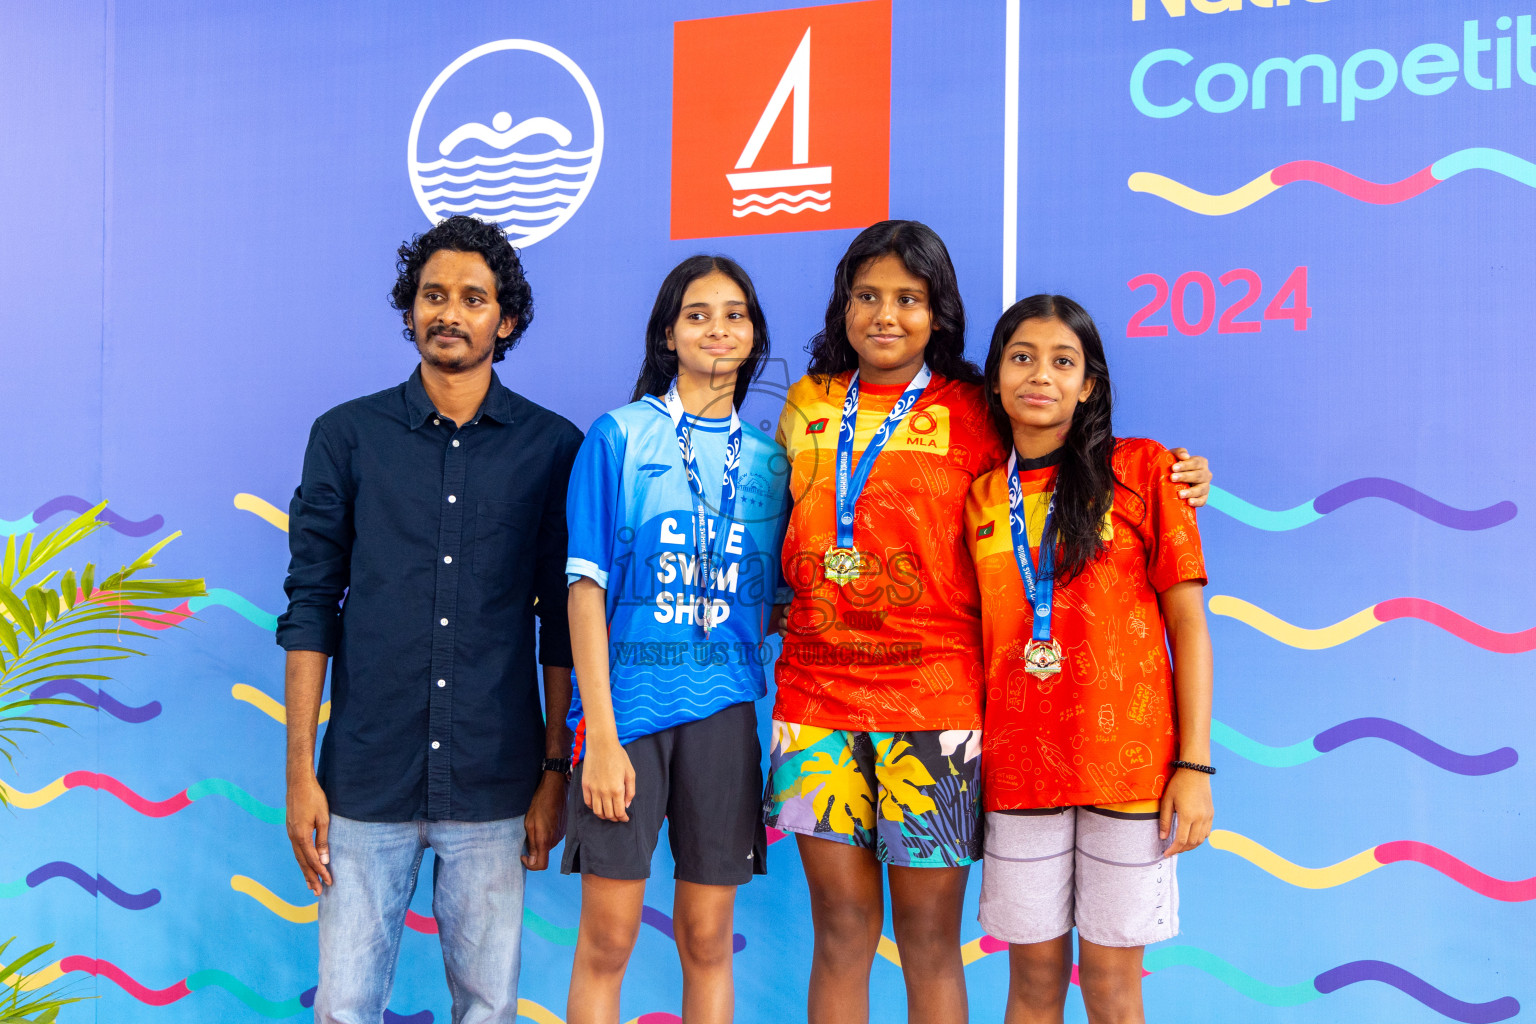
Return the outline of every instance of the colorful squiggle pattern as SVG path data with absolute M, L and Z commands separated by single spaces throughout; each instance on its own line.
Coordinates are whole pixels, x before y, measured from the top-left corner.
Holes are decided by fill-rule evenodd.
M 0 520 L 0 537 L 30 532 L 60 512 L 69 511 L 77 514 L 86 512 L 97 504 L 73 495 L 62 495 L 45 502 L 29 515 L 13 521 Z M 140 521 L 129 520 L 108 507 L 99 513 L 99 519 L 117 532 L 130 537 L 142 537 L 159 531 L 164 525 L 163 517 L 157 514 Z
M 1426 865 L 1467 888 L 1485 897 L 1506 902 L 1524 902 L 1536 899 L 1536 877 L 1513 881 L 1491 877 L 1432 845 L 1415 841 L 1396 841 L 1380 844 L 1327 867 L 1310 868 L 1294 864 L 1246 836 L 1225 830 L 1214 830 L 1209 837 L 1212 848 L 1235 854 L 1290 885 L 1312 889 L 1332 888 L 1349 882 L 1389 864 L 1411 861 Z
M 105 692 L 93 689 L 76 679 L 57 679 L 39 685 L 31 691 L 31 696 L 38 699 L 65 697 L 87 704 L 130 724 L 142 724 L 160 715 L 163 709 L 159 701 L 152 701 L 144 705 L 135 707 L 124 704 Z
M 234 684 L 231 693 L 234 699 L 250 704 L 280 724 L 286 725 L 286 711 L 284 705 L 261 690 L 247 684 Z M 330 719 L 331 701 L 324 701 L 319 710 L 318 722 L 324 724 Z
M 1272 532 L 1290 531 L 1312 523 L 1348 504 L 1368 498 L 1379 498 L 1393 502 L 1440 525 L 1463 531 L 1486 530 L 1510 521 L 1519 511 L 1512 501 L 1502 501 L 1482 509 L 1462 510 L 1442 503 L 1405 484 L 1386 478 L 1361 478 L 1338 486 L 1304 504 L 1282 510 L 1270 510 L 1252 504 L 1213 484 L 1208 499 L 1209 506 L 1251 527 Z
M 318 904 L 293 905 L 283 900 L 259 882 L 247 876 L 235 875 L 230 880 L 231 888 L 254 899 L 270 912 L 292 923 L 309 924 L 318 921 Z M 552 943 L 564 946 L 574 946 L 578 936 L 578 928 L 563 928 L 553 924 L 526 907 L 523 916 L 525 928 Z M 661 910 L 645 904 L 642 910 L 642 923 L 655 929 L 670 939 L 675 940 L 673 919 Z M 438 934 L 438 927 L 434 918 L 407 910 L 406 927 L 424 934 Z M 739 953 L 745 948 L 746 938 L 737 932 L 733 937 L 733 952 Z
M 1463 754 L 1445 747 L 1402 724 L 1383 718 L 1370 717 L 1353 719 L 1328 729 L 1309 739 L 1284 747 L 1268 746 L 1246 736 L 1218 720 L 1211 721 L 1211 737 L 1214 742 L 1250 761 L 1268 767 L 1291 767 L 1303 764 L 1348 743 L 1367 738 L 1378 738 L 1397 745 L 1442 770 L 1465 776 L 1483 776 L 1503 771 L 1517 764 L 1518 752 L 1507 746 L 1479 755 Z
M 166 817 L 181 811 L 196 801 L 211 796 L 222 796 L 260 820 L 272 824 L 282 824 L 286 818 L 284 808 L 265 804 L 256 799 L 236 784 L 222 779 L 203 780 L 164 800 L 150 801 L 111 776 L 87 771 L 75 771 L 60 777 L 41 789 L 31 792 L 20 791 L 0 780 L 10 803 L 19 809 L 37 809 L 76 788 L 90 788 L 108 792 L 137 812 L 149 817 Z
M 233 502 L 237 509 L 252 513 L 285 533 L 289 531 L 289 515 L 265 500 L 253 494 L 242 492 L 235 495 Z
M 1234 618 L 1289 646 L 1310 650 L 1330 648 L 1354 639 L 1384 623 L 1405 618 L 1416 618 L 1436 626 L 1473 645 L 1495 653 L 1522 653 L 1536 649 L 1536 627 L 1512 633 L 1494 631 L 1430 601 L 1417 598 L 1398 598 L 1380 602 L 1332 625 L 1313 629 L 1295 626 L 1246 601 L 1226 595 L 1215 595 L 1208 601 L 1212 614 Z
M 10 898 L 18 896 L 54 878 L 62 878 L 75 883 L 92 896 L 102 896 L 129 910 L 142 910 L 158 904 L 162 897 L 158 889 L 151 889 L 141 893 L 126 892 L 101 875 L 92 875 L 74 864 L 64 861 L 56 861 L 42 865 L 27 874 L 23 880 L 9 883 L 0 883 L 0 898 Z
M 126 993 L 142 1003 L 153 1006 L 169 1005 L 199 990 L 211 987 L 222 988 L 257 1013 L 270 1018 L 281 1018 L 297 1015 L 313 1005 L 315 989 L 311 988 L 291 999 L 274 1000 L 261 995 L 233 975 L 220 970 L 201 970 L 165 988 L 152 990 L 109 961 L 82 956 L 67 956 L 53 964 L 28 976 L 19 988 L 33 990 L 55 983 L 70 973 L 81 972 L 109 979 Z M 434 1014 L 425 1010 L 409 1015 L 402 1015 L 386 1010 L 384 1016 L 385 1024 L 432 1024 Z
M 209 607 L 216 606 L 227 607 L 260 628 L 275 632 L 278 616 L 263 610 L 239 594 L 223 588 L 210 588 L 204 596 L 192 598 L 167 612 L 135 614 L 127 616 L 143 628 L 155 631 L 167 630 L 178 626 L 194 615 Z
M 1377 183 L 1362 179 L 1329 164 L 1309 160 L 1291 161 L 1263 174 L 1233 192 L 1217 195 L 1204 194 L 1168 177 L 1148 172 L 1134 172 L 1127 181 L 1131 191 L 1152 194 L 1189 211 L 1209 216 L 1223 216 L 1242 210 L 1289 184 L 1305 181 L 1318 183 L 1356 200 L 1379 205 L 1394 204 L 1409 200 L 1456 175 L 1469 170 L 1489 170 L 1536 189 L 1536 164 L 1497 149 L 1479 147 L 1459 150 L 1408 177 L 1392 183 Z

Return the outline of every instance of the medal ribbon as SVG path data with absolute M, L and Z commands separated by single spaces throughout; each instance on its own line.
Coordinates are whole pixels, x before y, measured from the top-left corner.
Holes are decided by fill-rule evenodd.
M 674 426 L 686 476 L 694 501 L 694 524 L 696 563 L 695 585 L 699 595 L 695 602 L 696 613 L 702 604 L 702 615 L 695 614 L 707 635 L 712 624 L 712 613 L 714 600 L 716 559 L 709 531 L 709 514 L 690 433 L 684 423 L 684 411 L 675 378 L 665 398 L 665 404 Z M 719 511 L 722 527 L 717 533 L 725 535 L 733 518 L 742 445 L 742 429 L 738 414 L 732 405 L 725 456 L 723 480 Z M 724 563 L 723 542 L 718 563 Z
M 1033 607 L 1033 641 L 1050 642 L 1054 584 L 1052 576 L 1054 566 L 1055 544 L 1052 534 L 1054 497 L 1050 503 L 1042 532 L 1040 547 L 1040 562 L 1037 568 L 1031 553 L 1031 548 L 1023 506 L 1022 488 L 1017 467 L 1017 451 L 1010 453 L 1008 464 L 1010 523 L 1014 552 L 1030 603 Z
M 862 492 L 880 452 L 923 393 L 933 374 L 925 364 L 908 385 L 877 430 L 855 469 L 853 465 L 853 451 L 859 399 L 859 373 L 855 370 L 849 384 L 842 410 L 838 439 L 835 483 L 837 547 L 852 548 L 854 515 L 857 501 Z

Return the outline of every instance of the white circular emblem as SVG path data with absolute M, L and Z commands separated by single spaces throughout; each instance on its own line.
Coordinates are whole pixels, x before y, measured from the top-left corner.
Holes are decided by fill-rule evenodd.
M 459 213 L 497 224 L 515 246 L 528 247 L 548 237 L 568 221 L 589 194 L 599 168 L 604 139 L 602 112 L 594 88 L 580 67 L 564 53 L 542 42 L 509 38 L 484 44 L 461 55 L 438 74 L 420 101 L 412 121 L 408 143 L 407 165 L 413 192 L 422 211 L 434 224 Z

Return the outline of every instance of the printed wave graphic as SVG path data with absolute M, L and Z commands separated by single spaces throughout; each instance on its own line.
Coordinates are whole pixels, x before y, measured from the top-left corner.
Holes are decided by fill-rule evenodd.
M 124 704 L 102 690 L 98 691 L 75 679 L 58 679 L 46 682 L 34 688 L 31 692 L 32 697 L 41 699 L 63 697 L 79 701 L 105 712 L 129 724 L 141 724 L 161 715 L 163 708 L 159 701 L 155 701 L 136 707 Z
M 1318 628 L 1305 628 L 1294 625 L 1249 602 L 1227 595 L 1215 595 L 1208 601 L 1212 614 L 1233 618 L 1286 645 L 1306 650 L 1319 650 L 1333 647 L 1354 639 L 1387 622 L 1405 618 L 1415 618 L 1432 624 L 1468 643 L 1494 653 L 1523 653 L 1536 649 L 1536 627 L 1513 633 L 1505 633 L 1492 630 L 1432 602 L 1417 598 L 1397 598 L 1381 602 L 1331 625 Z
M 1358 201 L 1381 205 L 1396 204 L 1415 197 L 1454 176 L 1470 170 L 1492 171 L 1526 186 L 1536 188 L 1536 164 L 1494 148 L 1476 147 L 1458 151 L 1407 177 L 1392 183 L 1374 183 L 1326 163 L 1307 160 L 1292 161 L 1270 170 L 1237 189 L 1224 194 L 1205 194 L 1173 179 L 1150 172 L 1132 173 L 1127 184 L 1132 191 L 1151 194 L 1192 212 L 1210 216 L 1224 216 L 1249 207 L 1286 185 L 1308 181 L 1322 185 Z
M 809 209 L 824 213 L 832 208 L 830 202 L 820 203 L 813 201 L 806 201 L 802 203 L 792 205 L 783 203 L 777 203 L 766 207 L 755 204 L 748 205 L 741 208 L 732 210 L 732 217 L 740 218 L 755 214 L 765 216 L 780 212 L 791 214 L 796 214 Z
M 1389 864 L 1411 861 L 1430 867 L 1463 886 L 1485 897 L 1505 902 L 1526 902 L 1536 899 L 1536 877 L 1519 880 L 1504 880 L 1486 874 L 1432 845 L 1415 841 L 1397 841 L 1380 844 L 1327 867 L 1309 868 L 1293 863 L 1246 836 L 1225 830 L 1214 830 L 1210 837 L 1211 847 L 1237 855 L 1284 882 L 1300 888 L 1321 889 L 1343 885 Z
M 229 609 L 253 624 L 268 631 L 275 632 L 277 621 L 277 615 L 267 612 L 237 593 L 223 588 L 209 588 L 204 596 L 192 598 L 165 612 L 134 614 L 125 616 L 141 627 L 153 631 L 162 631 L 178 627 L 188 619 L 210 607 L 221 606 Z
M 61 512 L 84 513 L 97 504 L 73 495 L 63 495 L 44 502 L 29 515 L 13 521 L 0 520 L 0 536 L 16 535 L 31 531 Z M 159 531 L 164 525 L 163 516 L 157 514 L 140 521 L 127 519 L 108 507 L 99 514 L 99 518 L 115 531 L 129 537 L 144 537 Z
M 235 495 L 233 501 L 235 508 L 252 513 L 286 534 L 289 529 L 289 515 L 259 496 L 241 491 Z
M 286 902 L 259 882 L 247 876 L 235 875 L 230 880 L 231 888 L 252 898 L 270 912 L 292 923 L 310 924 L 318 922 L 318 903 L 297 905 Z M 567 947 L 576 945 L 579 930 L 575 927 L 563 928 L 552 923 L 525 907 L 523 917 L 525 928 L 549 942 Z M 673 919 L 663 911 L 646 904 L 642 909 L 642 923 L 653 928 L 670 939 L 675 940 Z M 438 934 L 438 927 L 435 918 L 407 911 L 406 927 L 423 934 Z M 746 947 L 746 938 L 737 932 L 733 937 L 733 952 L 739 953 Z
M 441 218 L 464 213 L 497 223 L 515 241 L 546 227 L 563 215 L 580 197 L 594 170 L 595 150 L 571 151 L 562 148 L 543 153 L 475 156 L 462 160 L 441 160 L 413 163 L 421 195 L 434 216 Z
M 1254 528 L 1275 532 L 1290 531 L 1309 524 L 1351 503 L 1369 498 L 1378 498 L 1393 502 L 1440 525 L 1463 531 L 1485 530 L 1504 524 L 1516 516 L 1518 509 L 1514 503 L 1506 500 L 1482 509 L 1462 510 L 1442 503 L 1405 484 L 1390 479 L 1373 477 L 1354 480 L 1333 488 L 1309 502 L 1285 510 L 1270 510 L 1254 505 L 1219 487 L 1212 486 L 1208 500 L 1210 506 Z
M 25 792 L 0 781 L 10 803 L 18 809 L 38 809 L 76 788 L 88 788 L 107 792 L 138 813 L 148 817 L 167 817 L 182 811 L 196 801 L 212 796 L 221 796 L 229 800 L 251 815 L 270 824 L 282 824 L 285 819 L 285 808 L 262 803 L 233 782 L 217 778 L 203 780 L 168 798 L 158 801 L 146 799 L 112 776 L 88 771 L 76 771 L 64 775 L 36 791 Z
M 55 983 L 69 974 L 79 972 L 108 979 L 133 998 L 149 1006 L 167 1006 L 203 989 L 214 987 L 221 988 L 257 1013 L 269 1018 L 283 1018 L 298 1015 L 313 1006 L 315 991 L 313 987 L 290 999 L 276 1000 L 265 997 L 230 973 L 213 969 L 200 970 L 165 988 L 153 989 L 140 982 L 110 960 L 74 955 L 68 956 L 28 976 L 19 987 L 25 991 L 35 990 Z M 426 1010 L 405 1016 L 386 1010 L 383 1018 L 386 1024 L 432 1024 L 433 1014 Z
M 1454 751 L 1397 722 L 1385 718 L 1367 717 L 1350 720 L 1319 733 L 1310 739 L 1284 747 L 1268 746 L 1246 736 L 1221 721 L 1212 720 L 1211 737 L 1213 741 L 1247 760 L 1264 766 L 1277 768 L 1298 766 L 1354 741 L 1370 738 L 1381 739 L 1394 744 L 1445 771 L 1466 776 L 1483 776 L 1507 770 L 1518 762 L 1518 751 L 1508 746 L 1482 754 L 1470 755 Z
M 142 910 L 158 904 L 162 897 L 159 890 L 153 888 L 141 893 L 130 893 L 120 888 L 102 875 L 92 875 L 81 868 L 67 861 L 55 861 L 40 866 L 29 873 L 20 881 L 0 884 L 0 899 L 13 898 L 54 878 L 60 878 L 73 882 L 92 896 L 102 896 L 128 910 Z
M 234 699 L 250 704 L 280 724 L 286 725 L 286 713 L 284 705 L 256 687 L 245 684 L 236 684 L 232 687 L 231 694 Z M 321 725 L 329 721 L 332 702 L 328 700 L 320 706 L 318 721 Z

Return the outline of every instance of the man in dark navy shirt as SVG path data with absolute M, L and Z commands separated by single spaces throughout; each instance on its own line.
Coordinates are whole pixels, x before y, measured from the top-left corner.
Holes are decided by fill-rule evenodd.
M 290 516 L 289 607 L 278 623 L 277 641 L 287 652 L 287 825 L 296 858 L 320 905 L 320 980 L 315 1003 L 316 1021 L 379 1021 L 386 1007 L 404 920 L 425 848 L 436 853 L 434 901 L 456 1021 L 512 1024 L 516 1018 L 524 869 L 542 870 L 563 833 L 572 663 L 566 616 L 566 487 L 581 434 L 571 423 L 506 389 L 491 370 L 529 326 L 533 302 L 517 253 L 496 226 L 454 216 L 401 247 L 393 300 L 421 357 L 420 365 L 404 384 L 332 409 L 314 423 Z M 331 713 L 316 775 L 314 749 L 328 658 L 331 664 Z M 541 714 L 535 669 L 535 615 L 545 700 Z

